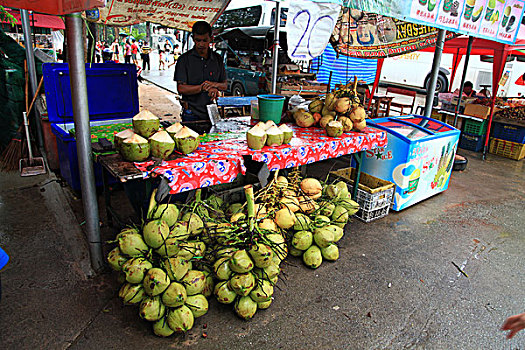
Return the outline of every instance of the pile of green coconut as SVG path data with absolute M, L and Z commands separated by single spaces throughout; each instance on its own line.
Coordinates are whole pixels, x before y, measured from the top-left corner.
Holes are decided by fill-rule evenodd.
M 139 227 L 129 227 L 121 231 L 112 243 L 116 245 L 108 255 L 108 262 L 113 269 L 119 272 L 122 283 L 119 294 L 124 304 L 137 306 L 140 317 L 153 323 L 154 334 L 164 337 L 189 331 L 194 326 L 196 319 L 206 314 L 210 304 L 208 299 L 214 297 L 219 303 L 232 305 L 235 313 L 241 318 L 247 320 L 253 318 L 258 311 L 268 309 L 274 299 L 274 290 L 285 267 L 288 253 L 301 258 L 307 267 L 318 268 L 324 260 L 334 261 L 339 258 L 337 243 L 343 237 L 344 227 L 359 207 L 350 197 L 346 183 L 324 184 L 315 178 L 302 178 L 298 171 L 294 171 L 287 177 L 276 175 L 267 186 L 257 191 L 250 185 L 243 187 L 245 201 L 232 203 L 226 198 L 213 194 L 203 200 L 200 189 L 192 202 L 187 204 L 157 203 L 153 192 L 145 222 Z
M 277 126 L 273 120 L 269 120 L 266 122 L 260 122 L 247 131 L 247 143 L 250 148 L 256 150 L 260 150 L 266 145 L 270 147 L 275 147 L 290 143 L 293 137 L 293 130 L 288 125 L 284 124 Z
M 164 130 L 160 126 L 160 119 L 148 110 L 144 110 L 132 118 L 133 129 L 127 129 L 117 133 L 114 136 L 114 144 L 115 148 L 126 161 L 139 162 L 147 160 L 150 156 L 155 158 L 166 159 L 175 151 L 184 154 L 192 153 L 200 145 L 199 135 L 194 131 L 178 122 L 175 123 Z

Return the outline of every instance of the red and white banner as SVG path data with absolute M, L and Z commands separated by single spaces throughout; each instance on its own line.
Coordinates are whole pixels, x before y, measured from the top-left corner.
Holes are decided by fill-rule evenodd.
M 181 0 L 177 1 L 169 0 L 108 0 L 106 6 L 94 11 L 90 11 L 87 15 L 88 20 L 115 26 L 126 26 L 147 21 L 183 30 L 191 31 L 193 23 L 202 20 L 213 24 L 231 0 Z

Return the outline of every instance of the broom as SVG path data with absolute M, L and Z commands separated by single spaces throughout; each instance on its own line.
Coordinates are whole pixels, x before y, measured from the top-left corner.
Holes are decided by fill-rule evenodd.
M 2 153 L 0 160 L 0 171 L 7 172 L 17 170 L 19 161 L 26 152 L 27 150 L 27 145 L 23 140 L 22 131 L 24 127 L 23 122 L 19 127 L 15 135 L 11 140 L 4 151 Z M 43 76 L 40 81 L 35 96 L 34 96 L 30 105 L 28 105 L 28 99 L 29 95 L 28 90 L 28 83 L 27 62 L 24 60 L 25 82 L 25 105 L 27 114 L 29 114 L 35 102 L 43 82 Z M 30 137 L 30 135 L 26 135 L 26 137 Z

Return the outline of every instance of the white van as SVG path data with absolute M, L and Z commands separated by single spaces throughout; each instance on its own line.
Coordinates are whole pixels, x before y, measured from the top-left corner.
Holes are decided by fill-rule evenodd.
M 260 1 L 232 0 L 226 9 L 221 15 L 213 26 L 216 31 L 221 32 L 227 28 L 244 27 L 252 27 L 274 26 L 275 22 L 275 9 L 276 3 L 273 1 Z M 287 14 L 289 6 L 289 1 L 280 1 L 280 27 L 286 27 Z
M 425 89 L 429 83 L 434 53 L 417 51 L 407 54 L 385 59 L 381 74 L 380 81 L 386 83 L 392 83 L 416 87 Z M 471 55 L 469 61 L 466 78 L 466 81 L 471 81 L 474 86 L 474 90 L 479 91 L 485 87 L 492 91 L 492 57 L 488 56 Z M 498 95 L 502 97 L 523 97 L 525 94 L 525 85 L 515 84 L 525 73 L 525 62 L 518 61 L 514 56 L 507 61 L 504 72 L 508 72 L 509 77 L 503 88 L 500 88 Z M 453 91 L 460 87 L 465 57 L 463 57 L 457 69 L 455 77 L 453 82 L 450 81 L 451 77 L 453 56 L 452 54 L 443 54 L 441 61 L 441 65 L 436 90 L 440 92 Z

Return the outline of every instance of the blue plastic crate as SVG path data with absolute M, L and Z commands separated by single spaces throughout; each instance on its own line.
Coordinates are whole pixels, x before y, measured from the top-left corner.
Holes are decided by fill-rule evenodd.
M 525 127 L 523 127 L 507 124 L 496 122 L 494 124 L 494 128 L 491 137 L 499 139 L 518 143 L 525 144 Z
M 463 132 L 462 133 L 459 142 L 459 146 L 460 148 L 473 151 L 478 152 L 482 150 L 484 145 L 484 136 L 480 135 L 471 134 Z

